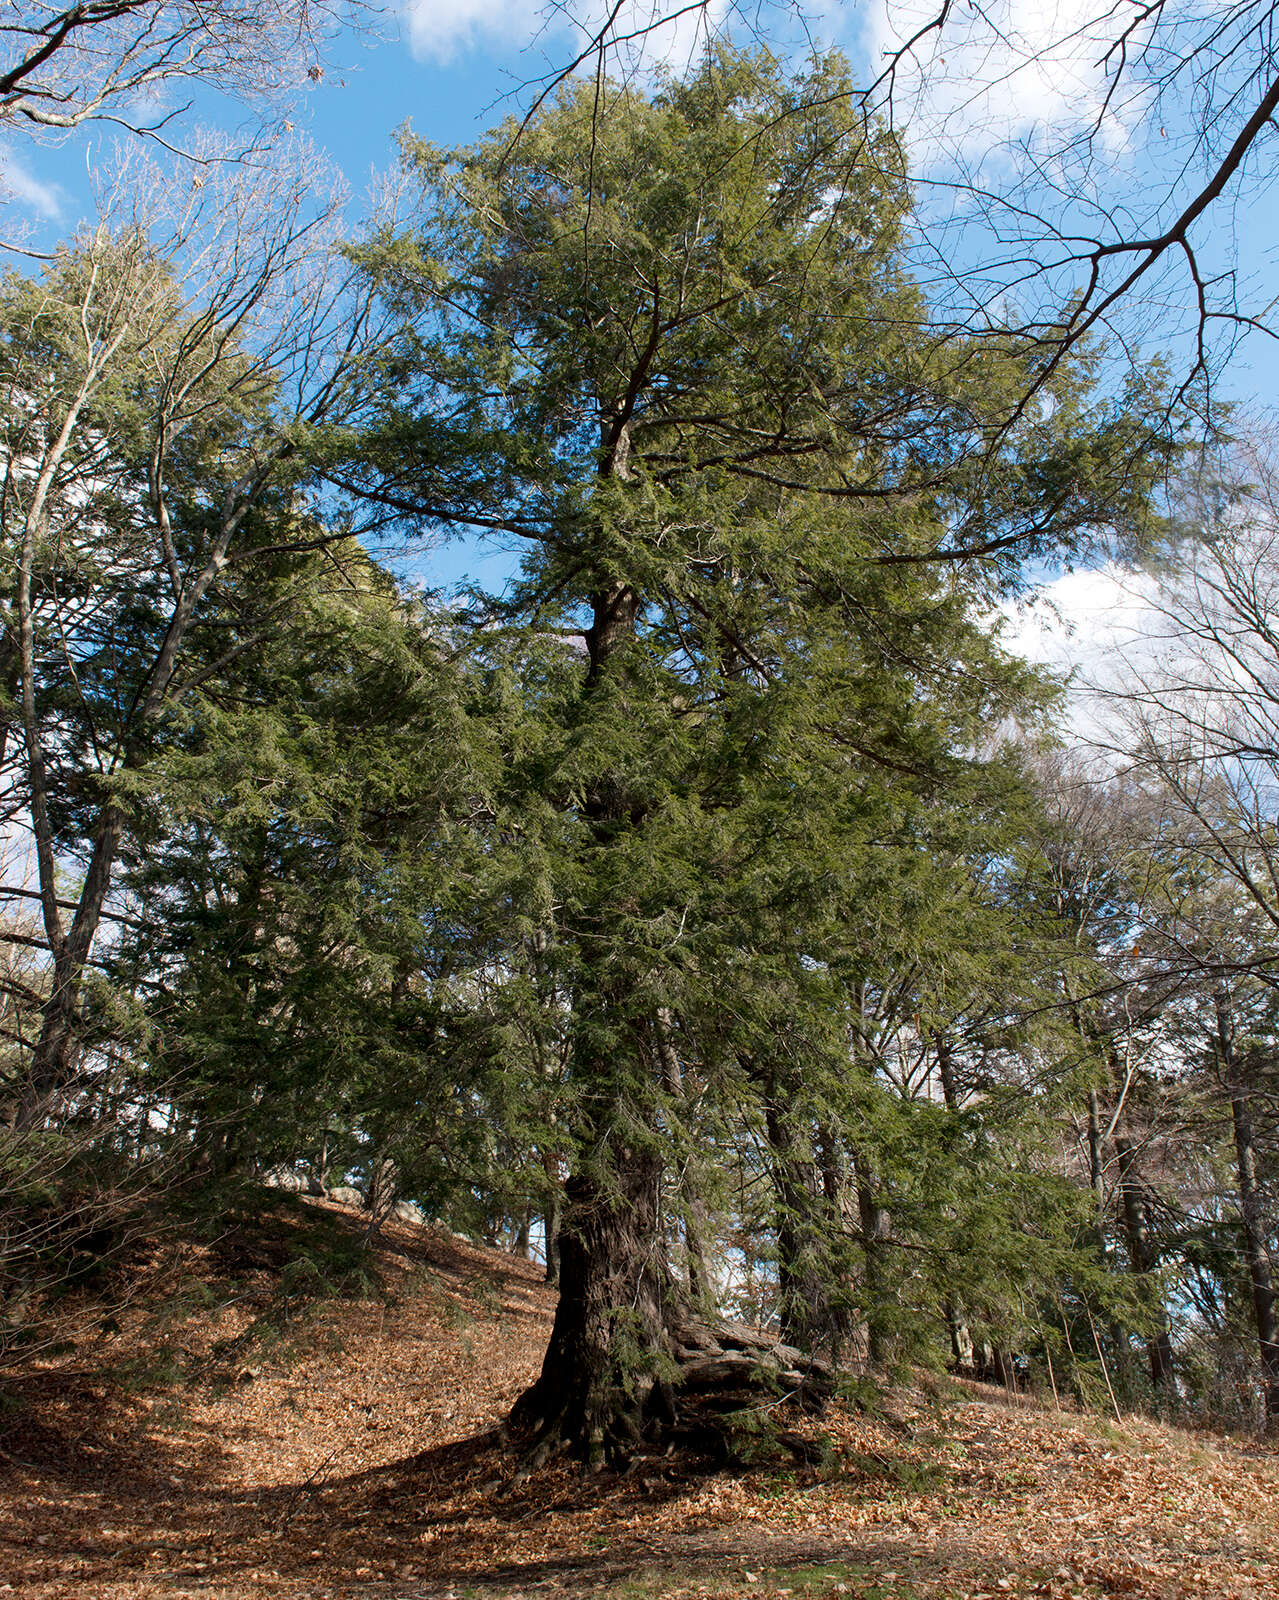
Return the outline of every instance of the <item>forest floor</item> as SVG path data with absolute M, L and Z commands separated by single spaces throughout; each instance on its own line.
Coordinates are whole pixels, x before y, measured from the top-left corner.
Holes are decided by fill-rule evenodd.
M 1279 1598 L 1279 1456 L 1239 1440 L 1061 1412 L 980 1386 L 941 1380 L 887 1391 L 865 1410 L 841 1403 L 805 1427 L 826 1433 L 835 1448 L 822 1470 L 774 1465 L 716 1471 L 674 1458 L 647 1461 L 625 1477 L 554 1465 L 522 1478 L 495 1425 L 538 1367 L 554 1303 L 534 1267 L 426 1227 L 393 1223 L 371 1256 L 381 1282 L 345 1299 L 303 1300 L 296 1267 L 281 1297 L 277 1238 L 200 1247 L 171 1276 L 167 1327 L 138 1311 L 96 1345 L 49 1359 L 0 1412 L 0 1591 L 45 1600 L 355 1600 L 532 1600 L 590 1593 L 612 1600 L 729 1600 L 790 1595 L 805 1600 L 1001 1600 L 1005 1596 Z M 356 1213 L 294 1202 L 280 1211 L 290 1229 L 324 1223 L 330 1248 L 359 1243 Z

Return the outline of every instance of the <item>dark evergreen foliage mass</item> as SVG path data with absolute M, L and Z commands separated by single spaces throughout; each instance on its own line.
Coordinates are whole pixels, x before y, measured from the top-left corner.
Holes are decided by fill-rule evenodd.
M 128 228 L 79 239 L 44 272 L 9 276 L 0 299 L 3 772 L 9 848 L 0 1049 L 0 1358 L 18 1364 L 40 1349 L 70 1280 L 163 1214 L 215 1216 L 253 1181 L 361 1190 L 373 1231 L 399 1200 L 476 1237 L 541 1254 L 561 1296 L 542 1375 L 511 1417 L 530 1450 L 617 1460 L 682 1417 L 689 1328 L 731 1316 L 771 1328 L 817 1390 L 840 1365 L 946 1362 L 1015 1385 L 1042 1376 L 1081 1395 L 1279 1423 L 1279 1351 L 1269 1264 L 1276 1246 L 1271 891 L 1233 832 L 1240 796 L 1203 765 L 1194 809 L 1156 767 L 1089 769 L 1053 746 L 1058 685 L 1003 647 L 998 606 L 1055 565 L 1169 555 L 1181 452 L 1157 365 L 1115 388 L 1101 346 L 1064 360 L 1015 325 L 963 336 L 937 320 L 906 265 L 912 182 L 892 132 L 865 126 L 837 56 L 790 76 L 766 55 L 722 51 L 659 89 L 570 82 L 529 121 L 452 152 L 403 139 L 408 210 L 347 247 L 333 317 L 297 319 L 306 230 L 278 239 L 232 292 L 195 293 L 187 260 Z M 399 579 L 387 543 L 487 535 L 523 552 L 507 590 L 448 600 Z M 288 271 L 274 336 L 244 314 Z M 1009 427 L 1009 393 L 1037 396 Z

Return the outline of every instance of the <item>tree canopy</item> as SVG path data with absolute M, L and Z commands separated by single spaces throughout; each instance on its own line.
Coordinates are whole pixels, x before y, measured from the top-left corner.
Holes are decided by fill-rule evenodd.
M 1055 563 L 1169 555 L 1186 429 L 1157 361 L 1112 384 L 1101 347 L 1048 343 L 1017 316 L 959 331 L 910 268 L 915 193 L 898 136 L 865 116 L 838 55 L 791 72 L 765 51 L 719 50 L 658 86 L 574 81 L 469 147 L 444 151 L 404 135 L 400 208 L 337 250 L 294 190 L 258 229 L 247 189 L 200 220 L 182 206 L 167 248 L 129 212 L 2 291 L 5 774 L 8 817 L 32 839 L 32 879 L 13 881 L 5 1010 L 6 1354 L 32 1348 L 71 1246 L 46 1223 L 144 1203 L 119 1174 L 182 1165 L 185 1202 L 208 1215 L 263 1179 L 362 1189 L 372 1230 L 400 1197 L 479 1237 L 542 1251 L 561 1298 L 543 1370 L 510 1419 L 528 1452 L 622 1462 L 645 1439 L 705 1423 L 706 1327 L 735 1312 L 770 1325 L 776 1368 L 816 1402 L 848 1362 L 945 1361 L 1010 1382 L 1055 1360 L 1085 1399 L 1117 1390 L 1166 1409 L 1210 1388 L 1205 1351 L 1238 1339 L 1247 1280 L 1267 1415 L 1274 1419 L 1272 1142 L 1257 1113 L 1273 1025 L 1267 961 L 1214 959 L 1199 932 L 1246 882 L 1214 848 L 1226 833 L 1158 774 L 1089 770 L 1052 749 L 1059 685 L 1005 648 L 998 608 Z M 481 535 L 520 549 L 520 573 L 503 592 L 449 597 L 416 589 L 385 550 Z

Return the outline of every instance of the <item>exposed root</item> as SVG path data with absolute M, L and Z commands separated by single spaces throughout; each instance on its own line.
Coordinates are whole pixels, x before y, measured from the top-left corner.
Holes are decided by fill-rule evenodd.
M 818 1412 L 833 1393 L 837 1373 L 831 1362 L 784 1343 L 760 1329 L 739 1323 L 709 1323 L 690 1321 L 680 1325 L 674 1332 L 674 1353 L 680 1368 L 677 1384 L 684 1393 L 747 1386 L 772 1387 Z
M 504 1432 L 519 1452 L 521 1478 L 558 1454 L 570 1452 L 590 1471 L 606 1466 L 623 1471 L 638 1458 L 684 1449 L 718 1464 L 788 1453 L 807 1465 L 820 1458 L 821 1448 L 799 1434 L 779 1427 L 774 1416 L 789 1402 L 817 1414 L 834 1391 L 836 1372 L 830 1361 L 809 1355 L 747 1324 L 686 1321 L 672 1329 L 669 1349 L 675 1372 L 639 1391 L 614 1389 L 588 1415 L 589 1400 L 581 1384 L 558 1386 L 546 1371 L 514 1406 Z

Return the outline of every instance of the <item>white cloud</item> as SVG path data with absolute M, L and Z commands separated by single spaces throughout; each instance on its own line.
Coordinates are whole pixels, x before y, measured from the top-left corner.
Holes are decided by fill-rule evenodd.
M 1116 734 L 1115 696 L 1137 676 L 1153 676 L 1183 654 L 1184 644 L 1158 600 L 1157 583 L 1151 576 L 1108 563 L 1101 568 L 1070 572 L 1045 585 L 1030 602 L 1005 605 L 1001 641 L 1008 650 L 1069 680 L 1062 730 L 1073 741 L 1112 747 Z
M 1131 661 L 1153 647 L 1167 628 L 1167 620 L 1154 603 L 1154 579 L 1107 562 L 1102 568 L 1072 571 L 1045 585 L 1031 602 L 1008 607 L 1003 638 L 1006 647 L 1029 660 L 1090 684 L 1113 680 L 1123 661 Z
M 954 6 L 942 31 L 927 31 L 898 65 L 893 92 L 894 121 L 911 128 L 917 162 L 974 160 L 1014 141 L 1041 145 L 1046 134 L 1099 126 L 1100 141 L 1109 149 L 1125 145 L 1145 105 L 1134 77 L 1110 103 L 1108 56 L 1120 26 L 1110 0 L 992 0 L 987 6 Z M 408 42 L 417 57 L 444 63 L 469 50 L 498 48 L 513 53 L 534 45 L 554 70 L 592 40 L 613 10 L 607 0 L 400 0 Z M 733 13 L 730 0 L 625 0 L 609 27 L 612 69 L 650 75 L 661 66 L 682 71 Z M 942 0 L 872 0 L 863 8 L 840 0 L 815 0 L 802 9 L 812 27 L 860 57 L 871 78 L 887 64 L 888 57 L 937 15 Z M 806 26 L 789 42 L 811 37 Z
M 622 44 L 617 61 L 647 77 L 662 68 L 681 74 L 698 61 L 709 39 L 721 32 L 729 10 L 729 0 L 706 0 L 700 5 L 690 5 L 687 0 L 630 0 L 619 13 L 613 32 L 617 39 L 627 41 L 634 35 L 634 41 Z M 588 21 L 582 31 L 582 38 L 594 37 L 599 28 L 599 19 Z
M 551 71 L 563 66 L 594 39 L 613 9 L 592 3 L 547 4 L 547 0 L 403 0 L 408 40 L 415 56 L 445 64 L 467 50 L 499 46 L 512 53 L 535 45 L 544 53 Z M 616 74 L 650 76 L 661 66 L 680 72 L 694 60 L 706 41 L 708 27 L 716 28 L 727 14 L 729 0 L 706 0 L 705 5 L 689 5 L 686 0 L 627 0 L 609 27 L 608 69 Z
M 446 64 L 459 53 L 484 43 L 503 42 L 516 49 L 529 44 L 541 21 L 540 0 L 405 0 L 404 13 L 410 47 L 416 57 Z
M 988 6 L 954 6 L 942 30 L 927 31 L 899 63 L 893 88 L 894 122 L 911 130 L 917 166 L 1007 160 L 1010 147 L 1023 144 L 1040 154 L 1061 144 L 1061 135 L 1086 135 L 1095 127 L 1100 146 L 1111 154 L 1126 147 L 1147 105 L 1144 90 L 1131 73 L 1109 102 L 1111 49 L 1121 25 L 1109 0 L 996 0 Z M 940 0 L 873 0 L 854 37 L 872 75 L 885 69 L 891 55 L 938 16 Z M 827 13 L 833 25 L 838 13 Z
M 40 180 L 10 151 L 0 148 L 0 188 L 18 203 L 46 220 L 55 220 L 60 217 L 65 196 L 60 187 Z

